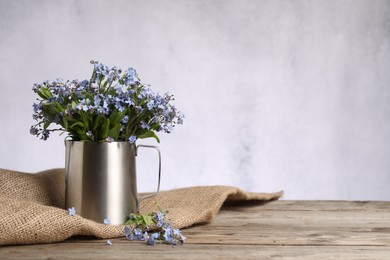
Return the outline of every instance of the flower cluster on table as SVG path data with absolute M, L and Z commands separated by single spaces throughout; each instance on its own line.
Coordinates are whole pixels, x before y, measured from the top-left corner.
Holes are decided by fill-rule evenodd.
M 81 81 L 77 80 L 67 81 L 59 79 L 53 82 L 46 81 L 40 84 L 33 84 L 33 91 L 39 95 L 38 102 L 33 104 L 33 119 L 38 122 L 30 128 L 30 133 L 44 140 L 48 138 L 50 133 L 54 131 L 67 132 L 73 141 L 91 141 L 95 142 L 108 141 L 125 141 L 133 143 L 138 139 L 153 137 L 159 142 L 156 132 L 162 132 L 170 133 L 177 124 L 182 124 L 184 115 L 171 103 L 174 99 L 173 95 L 165 94 L 155 94 L 149 86 L 142 84 L 136 70 L 131 67 L 124 71 L 115 66 L 110 68 L 102 63 L 91 61 L 94 67 L 91 79 Z M 53 123 L 60 128 L 50 128 Z
M 160 207 L 158 212 L 152 212 L 145 215 L 131 213 L 128 218 L 125 224 L 127 224 L 124 229 L 124 233 L 125 237 L 129 240 L 133 240 L 146 241 L 146 245 L 155 245 L 156 242 L 174 245 L 181 245 L 185 243 L 186 237 L 182 235 L 181 231 L 178 229 L 174 229 L 171 222 L 167 221 L 166 216 L 167 211 L 163 212 Z M 73 207 L 68 209 L 68 216 L 76 216 L 76 209 Z M 102 222 L 107 225 L 111 224 L 111 221 L 106 218 Z M 149 227 L 153 224 L 155 227 L 153 232 L 149 232 Z M 107 245 L 112 245 L 112 240 L 107 240 Z
M 130 225 L 130 227 L 126 226 L 124 230 L 125 236 L 130 240 L 139 240 L 146 241 L 148 245 L 154 245 L 156 241 L 162 243 L 170 244 L 175 245 L 180 245 L 184 243 L 186 239 L 181 233 L 180 229 L 174 229 L 171 222 L 167 221 L 166 216 L 167 212 L 163 212 L 160 207 L 158 212 L 152 212 L 148 214 L 144 215 L 136 214 L 130 214 L 128 219 L 126 223 Z M 148 233 L 150 225 L 155 225 L 155 231 L 152 233 Z

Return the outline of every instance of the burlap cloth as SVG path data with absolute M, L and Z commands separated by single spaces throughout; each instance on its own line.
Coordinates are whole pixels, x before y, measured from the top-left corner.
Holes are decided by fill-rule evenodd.
M 4 169 L 0 169 L 0 245 L 48 243 L 62 241 L 75 235 L 94 236 L 98 238 L 111 238 L 123 236 L 123 226 L 104 225 L 78 216 L 69 216 L 68 211 L 64 209 L 64 196 L 65 190 L 64 169 L 54 169 L 34 174 L 23 173 Z M 156 210 L 156 201 L 165 210 L 169 211 L 168 217 L 172 220 L 174 227 L 181 228 L 188 227 L 196 224 L 210 222 L 217 213 L 225 201 L 256 200 L 267 200 L 278 199 L 283 192 L 271 193 L 254 193 L 244 192 L 237 188 L 225 186 L 203 186 L 197 187 L 185 188 L 162 192 L 156 197 L 142 201 L 140 207 L 140 212 L 144 214 Z

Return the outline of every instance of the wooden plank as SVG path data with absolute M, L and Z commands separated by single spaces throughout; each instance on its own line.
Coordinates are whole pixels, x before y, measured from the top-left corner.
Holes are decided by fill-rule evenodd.
M 274 201 L 260 205 L 249 205 L 224 207 L 212 223 L 205 225 L 199 225 L 182 231 L 188 238 L 187 243 L 183 246 L 174 247 L 166 245 L 147 246 L 144 242 L 130 241 L 123 239 L 113 239 L 113 246 L 106 245 L 106 240 L 76 239 L 68 240 L 62 243 L 42 245 L 12 246 L 0 247 L 0 259 L 119 259 L 123 258 L 140 259 L 198 259 L 203 258 L 226 259 L 258 258 L 327 259 L 333 258 L 350 259 L 390 259 L 390 202 L 359 202 L 337 201 Z
M 247 202 L 239 202 L 227 203 L 228 208 L 233 211 L 235 210 L 239 211 L 246 206 L 248 212 L 253 211 L 286 211 L 284 210 L 293 211 L 370 211 L 374 212 L 381 211 L 388 212 L 390 209 L 390 201 L 348 201 L 326 200 L 317 201 L 305 200 L 276 200 L 278 201 L 256 202 L 249 201 Z M 254 205 L 260 206 L 262 207 L 253 207 Z
M 371 210 L 363 211 L 359 210 L 355 212 L 350 209 L 349 211 L 329 210 L 329 208 L 334 208 L 334 202 L 329 203 L 325 202 L 329 207 L 325 207 L 325 210 L 306 210 L 302 211 L 288 210 L 281 211 L 277 210 L 266 210 L 262 207 L 232 207 L 222 210 L 211 226 L 198 226 L 189 230 L 188 236 L 199 243 L 246 244 L 273 245 L 271 244 L 284 245 L 365 245 L 390 246 L 390 211 L 385 212 L 381 210 L 377 211 Z M 276 203 L 268 203 L 273 205 L 283 204 L 281 201 Z M 310 209 L 314 207 L 316 205 L 311 205 Z
M 363 246 L 359 247 L 341 246 L 280 246 L 248 245 L 213 245 L 207 244 L 203 245 L 195 244 L 174 247 L 165 245 L 148 246 L 143 243 L 133 242 L 127 241 L 123 243 L 118 243 L 117 240 L 113 240 L 113 246 L 106 245 L 104 241 L 89 243 L 65 243 L 45 245 L 10 247 L 1 248 L 1 259 L 98 259 L 265 259 L 270 258 L 317 259 L 389 259 L 390 251 L 389 247 L 375 247 Z

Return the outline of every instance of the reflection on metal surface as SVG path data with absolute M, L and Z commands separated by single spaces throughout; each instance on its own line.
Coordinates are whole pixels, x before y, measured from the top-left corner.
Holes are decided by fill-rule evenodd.
M 116 225 L 124 223 L 128 214 L 137 212 L 139 201 L 137 197 L 136 172 L 136 155 L 138 147 L 152 148 L 157 149 L 159 156 L 159 174 L 157 192 L 147 197 L 156 195 L 159 191 L 161 171 L 161 157 L 160 152 L 156 146 L 137 146 L 126 142 L 104 142 L 100 143 L 71 141 L 65 140 L 66 152 L 66 208 L 75 207 L 80 216 L 102 223 L 105 218 L 110 219 L 112 224 Z

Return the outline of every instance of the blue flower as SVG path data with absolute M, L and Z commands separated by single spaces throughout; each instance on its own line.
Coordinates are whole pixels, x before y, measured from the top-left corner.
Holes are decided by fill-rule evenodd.
M 149 102 L 148 102 L 147 106 L 148 110 L 152 110 L 154 107 L 154 101 L 152 100 Z
M 125 226 L 124 231 L 124 233 L 126 237 L 131 234 L 131 229 L 127 226 Z
M 80 110 L 87 111 L 89 110 L 91 106 L 90 105 L 90 100 L 88 99 L 82 99 L 76 106 L 77 109 Z
M 181 231 L 178 229 L 173 229 L 173 235 L 178 236 L 182 235 L 181 234 Z
M 105 218 L 103 221 L 103 223 L 107 225 L 111 224 L 111 223 L 110 219 Z
M 105 98 L 104 100 L 103 98 L 103 106 L 98 107 L 97 112 L 98 110 L 98 114 L 99 113 L 109 114 L 110 112 L 110 110 L 108 106 L 109 104 L 109 100 Z
M 129 120 L 129 118 L 127 115 L 123 117 L 121 121 L 123 124 L 127 124 Z
M 171 133 L 173 130 L 173 126 L 171 125 L 165 125 L 163 129 L 166 133 Z
M 109 73 L 109 69 L 108 66 L 105 65 L 101 63 L 97 63 L 99 64 L 95 64 L 95 70 L 97 75 L 99 76 L 96 78 L 100 80 L 101 76 L 105 76 Z
M 147 240 L 147 245 L 154 246 L 155 244 L 155 238 L 152 236 L 150 236 Z
M 154 92 L 149 88 L 143 85 L 142 87 L 143 87 L 138 97 L 142 99 L 143 98 L 151 99 L 152 98 L 155 96 Z
M 101 114 L 105 114 L 106 112 L 106 110 L 102 107 L 98 107 L 97 110 L 97 112 Z
M 118 72 L 116 67 L 113 67 L 109 72 L 107 76 L 107 80 L 110 82 L 117 80 L 120 76 L 120 74 Z
M 177 123 L 179 124 L 183 124 L 183 120 L 185 116 L 183 115 L 185 114 L 179 114 L 178 116 Z
M 108 142 L 114 142 L 114 138 L 110 137 L 107 137 L 106 140 Z
M 41 108 L 41 105 L 39 104 L 34 103 L 33 106 L 34 112 L 38 112 Z
M 80 87 L 84 88 L 88 86 L 89 82 L 88 80 L 84 80 L 79 83 Z
M 181 231 L 178 229 L 173 229 L 173 234 L 174 238 L 178 240 L 180 244 L 181 243 L 184 243 L 186 239 L 186 237 L 182 235 Z
M 123 84 L 126 85 L 132 85 L 139 82 L 138 76 L 135 69 L 131 67 L 132 68 L 128 68 L 128 69 L 125 73 L 123 79 Z
M 118 97 L 117 97 L 114 99 L 115 103 L 115 108 L 117 108 L 121 113 L 125 108 L 122 104 L 122 100 Z
M 132 136 L 134 135 L 130 136 L 128 140 L 130 144 L 131 142 L 131 144 L 135 143 L 136 139 L 137 139 L 136 136 Z
M 149 130 L 150 129 L 150 125 L 148 124 L 143 121 L 141 122 L 141 126 L 139 126 L 143 129 L 145 129 Z
M 127 225 L 124 229 L 124 233 L 127 239 L 132 240 L 134 239 L 134 235 L 131 230 Z
M 98 96 L 94 96 L 94 103 L 95 107 L 99 107 L 101 102 L 101 98 Z
M 46 140 L 47 140 L 50 134 L 51 133 L 47 130 L 43 130 L 45 131 L 42 131 L 42 135 L 41 139 Z
M 40 90 L 41 86 L 37 83 L 34 83 L 32 89 L 35 93 L 36 92 L 39 90 Z
M 131 107 L 129 106 L 134 105 L 134 103 L 131 96 L 127 96 L 123 98 L 122 102 L 126 104 L 127 104 L 128 107 Z
M 126 71 L 127 76 L 134 78 L 137 77 L 137 74 L 135 69 L 131 67 Z
M 169 223 L 165 226 L 164 226 L 163 230 L 167 233 L 172 233 L 172 225 L 173 224 Z
M 166 231 L 164 234 L 164 237 L 165 241 L 171 244 L 175 243 L 174 242 L 174 239 L 171 233 L 170 233 Z
M 76 210 L 73 206 L 72 208 L 68 208 L 68 215 L 71 216 L 75 216 L 76 214 Z
M 168 224 L 163 227 L 164 233 L 163 238 L 164 236 L 165 241 L 166 241 L 171 244 L 175 244 L 174 236 L 173 235 L 172 224 L 170 223 Z
M 159 227 L 162 227 L 165 223 L 164 224 L 165 215 L 161 212 L 159 212 L 155 214 L 154 217 L 157 223 L 155 224 Z
M 126 87 L 126 86 L 119 84 L 115 86 L 115 89 L 116 93 L 121 94 L 126 93 L 127 88 Z
M 134 230 L 134 234 L 135 238 L 137 238 L 139 240 L 143 240 L 143 234 L 141 229 L 137 228 L 135 229 Z

